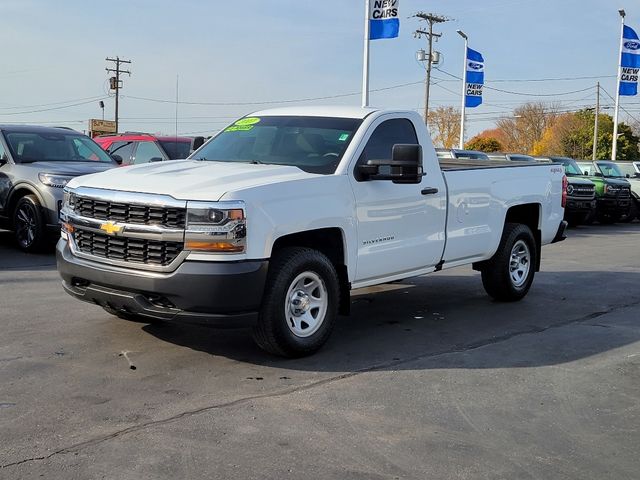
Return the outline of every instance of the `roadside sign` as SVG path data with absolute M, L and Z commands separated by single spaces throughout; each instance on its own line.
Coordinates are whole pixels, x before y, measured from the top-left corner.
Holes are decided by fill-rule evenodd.
M 90 136 L 93 137 L 104 134 L 116 133 L 116 125 L 115 121 L 98 119 L 89 119 L 89 128 Z

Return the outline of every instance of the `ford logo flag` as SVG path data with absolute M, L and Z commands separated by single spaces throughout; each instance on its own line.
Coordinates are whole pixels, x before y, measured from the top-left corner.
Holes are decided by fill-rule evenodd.
M 623 37 L 621 59 L 621 74 L 619 79 L 619 94 L 625 96 L 633 96 L 637 95 L 639 74 L 640 70 L 640 40 L 636 32 L 632 28 L 625 25 L 623 29 Z
M 466 84 L 465 85 L 465 107 L 473 108 L 482 104 L 482 94 L 484 82 L 484 60 L 482 55 L 473 49 L 467 48 Z
M 640 47 L 640 42 L 634 41 L 628 41 L 624 43 L 624 48 L 630 50 L 638 50 Z

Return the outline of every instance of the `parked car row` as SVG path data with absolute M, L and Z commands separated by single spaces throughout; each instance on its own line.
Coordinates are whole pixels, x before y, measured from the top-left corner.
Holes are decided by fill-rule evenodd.
M 572 227 L 581 224 L 590 224 L 597 220 L 599 223 L 609 224 L 621 221 L 630 222 L 636 219 L 640 220 L 640 161 L 628 162 L 600 160 L 595 162 L 587 161 L 578 162 L 570 158 L 558 156 L 533 156 L 521 154 L 496 152 L 490 153 L 469 150 L 437 148 L 438 159 L 484 160 L 488 162 L 521 162 L 525 165 L 531 162 L 554 163 L 563 165 L 568 178 L 567 203 L 565 210 L 565 218 Z

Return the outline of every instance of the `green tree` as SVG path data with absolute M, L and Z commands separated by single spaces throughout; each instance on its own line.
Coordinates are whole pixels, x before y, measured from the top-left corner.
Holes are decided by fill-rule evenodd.
M 475 136 L 469 141 L 465 144 L 465 148 L 471 150 L 475 150 L 489 153 L 492 152 L 498 152 L 503 150 L 503 146 L 500 141 L 495 138 L 491 137 L 485 137 Z

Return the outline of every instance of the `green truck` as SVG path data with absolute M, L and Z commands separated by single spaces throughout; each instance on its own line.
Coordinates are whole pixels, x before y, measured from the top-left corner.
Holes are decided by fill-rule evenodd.
M 622 172 L 614 162 L 601 160 L 594 162 L 576 162 L 581 172 L 595 184 L 597 205 L 595 218 L 601 223 L 609 224 L 617 222 L 630 213 L 631 205 L 631 191 L 630 184 L 627 180 Z

